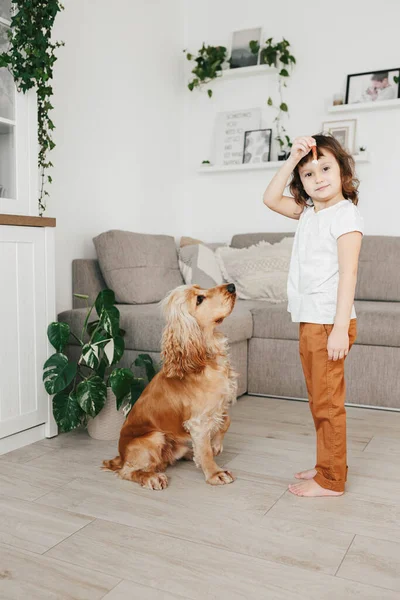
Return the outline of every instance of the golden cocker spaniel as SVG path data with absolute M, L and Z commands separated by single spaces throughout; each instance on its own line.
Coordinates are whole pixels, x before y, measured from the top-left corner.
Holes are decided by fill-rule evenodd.
M 234 482 L 234 476 L 227 470 L 223 470 L 214 462 L 214 456 L 222 451 L 223 438 L 230 425 L 228 407 L 236 399 L 237 375 L 231 368 L 228 355 L 227 339 L 214 329 L 233 311 L 236 296 L 234 284 L 227 284 L 208 289 L 202 289 L 198 286 L 181 286 L 170 292 L 163 302 L 163 306 L 167 322 L 162 337 L 162 368 L 147 386 L 129 414 L 121 430 L 119 442 L 119 456 L 103 462 L 104 468 L 118 473 L 119 477 L 140 483 L 144 487 L 157 490 L 167 488 L 168 481 L 164 472 L 167 466 L 182 458 L 194 459 L 195 464 L 203 470 L 207 483 L 215 486 Z

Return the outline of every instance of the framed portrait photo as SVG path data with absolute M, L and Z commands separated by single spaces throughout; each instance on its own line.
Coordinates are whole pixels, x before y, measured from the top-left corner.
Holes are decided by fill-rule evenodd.
M 323 133 L 327 133 L 332 135 L 349 153 L 353 154 L 355 150 L 356 119 L 349 119 L 351 120 L 328 121 L 323 123 L 322 126 Z
M 390 100 L 394 100 L 400 97 L 400 68 L 377 71 L 372 71 L 363 73 L 347 75 L 347 79 L 346 96 L 345 103 L 348 104 L 385 101 Z
M 249 164 L 252 163 L 262 163 L 269 162 L 270 158 L 272 135 L 272 129 L 259 129 L 255 130 L 250 130 L 245 132 L 243 158 L 243 163 Z
M 260 44 L 262 29 L 261 27 L 257 28 L 235 31 L 232 35 L 232 43 L 230 65 L 231 69 L 258 65 L 259 54 L 253 54 L 250 48 L 250 41 L 257 41 L 259 46 Z

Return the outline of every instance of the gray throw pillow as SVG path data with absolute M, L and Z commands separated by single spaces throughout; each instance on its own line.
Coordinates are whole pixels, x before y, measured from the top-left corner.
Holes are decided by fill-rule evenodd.
M 101 234 L 93 240 L 104 279 L 108 287 L 114 290 L 117 302 L 131 304 L 141 304 L 157 302 L 163 299 L 168 292 L 183 283 L 179 267 L 175 241 L 172 236 L 144 234 L 118 230 L 112 230 Z
M 212 245 L 207 245 L 200 243 L 181 247 L 179 253 L 179 263 L 183 278 L 186 284 L 198 284 L 202 289 L 207 289 L 223 283 L 223 277 L 215 255 L 214 248 L 210 247 Z M 220 247 L 220 244 L 215 244 L 216 247 Z

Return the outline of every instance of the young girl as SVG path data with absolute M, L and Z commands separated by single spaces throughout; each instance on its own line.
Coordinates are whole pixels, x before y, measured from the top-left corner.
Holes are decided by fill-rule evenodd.
M 294 476 L 303 482 L 289 486 L 289 491 L 298 496 L 337 496 L 343 494 L 347 477 L 344 361 L 356 337 L 356 316 L 353 304 L 356 284 L 358 261 L 363 232 L 363 222 L 357 207 L 358 198 L 357 181 L 354 177 L 354 160 L 332 136 L 316 135 L 312 137 L 300 137 L 294 141 L 290 156 L 268 186 L 264 195 L 264 203 L 274 211 L 299 221 L 295 236 L 288 280 L 288 309 L 294 322 L 300 322 L 299 343 L 300 356 L 307 387 L 310 407 L 316 429 L 317 445 L 317 460 L 315 468 L 298 473 Z M 291 174 L 290 190 L 293 197 L 282 195 Z M 317 150 L 317 162 L 313 158 L 311 151 L 314 145 Z

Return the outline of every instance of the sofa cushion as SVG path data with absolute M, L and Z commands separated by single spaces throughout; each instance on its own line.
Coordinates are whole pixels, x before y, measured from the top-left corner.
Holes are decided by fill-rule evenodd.
M 287 301 L 287 280 L 293 243 L 293 237 L 288 237 L 275 244 L 271 244 L 265 241 L 260 242 L 247 248 L 240 248 L 224 247 L 216 250 L 217 259 L 224 277 L 226 281 L 232 281 L 236 286 L 238 297 L 244 299 L 258 299 L 274 303 Z
M 355 306 L 357 315 L 358 329 L 356 344 L 364 345 L 400 347 L 400 329 L 397 325 L 400 321 L 400 303 L 394 302 L 355 301 Z M 253 337 L 262 338 L 293 340 L 298 340 L 299 323 L 292 323 L 286 305 L 268 305 L 252 308 L 253 322 Z
M 359 300 L 375 300 L 400 302 L 400 237 L 380 236 L 364 236 L 360 254 L 358 273 L 356 292 L 355 297 Z
M 112 230 L 101 234 L 93 239 L 102 273 L 108 287 L 114 290 L 117 303 L 144 304 L 160 301 L 169 291 L 183 283 L 179 267 L 175 241 L 172 236 L 143 234 L 117 230 Z
M 125 340 L 125 349 L 153 352 L 159 352 L 161 348 L 161 336 L 165 322 L 159 304 L 129 305 L 117 305 L 120 312 L 120 326 L 126 331 Z M 228 337 L 229 343 L 234 343 L 249 339 L 252 335 L 253 325 L 252 315 L 246 303 L 237 302 L 232 314 L 228 317 L 218 329 Z M 85 308 L 60 312 L 59 321 L 68 323 L 72 331 L 80 333 L 87 312 Z M 70 341 L 75 345 L 74 339 Z M 93 320 L 98 317 L 94 315 Z

